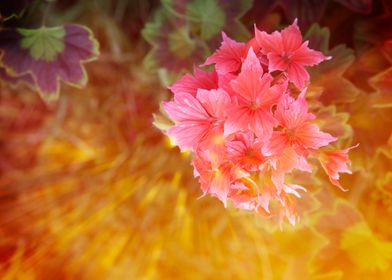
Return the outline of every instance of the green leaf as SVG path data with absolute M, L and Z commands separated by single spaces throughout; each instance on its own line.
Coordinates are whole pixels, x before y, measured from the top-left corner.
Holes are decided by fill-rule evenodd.
M 247 40 L 250 36 L 249 32 L 239 19 L 252 7 L 252 0 L 232 0 L 228 1 L 224 0 L 161 0 L 162 5 L 154 14 L 150 21 L 146 23 L 142 31 L 143 37 L 152 47 L 145 59 L 144 64 L 148 69 L 163 73 L 170 72 L 170 76 L 181 73 L 184 69 L 191 70 L 193 66 L 202 63 L 211 50 L 218 48 L 221 42 L 221 31 L 225 32 L 231 37 L 240 40 Z M 166 71 L 160 71 L 160 68 Z
M 200 33 L 201 39 L 208 40 L 221 31 L 225 24 L 225 14 L 218 4 L 215 0 L 196 0 L 188 5 L 187 10 L 187 15 L 192 23 L 196 26 L 196 28 Z
M 190 37 L 187 28 L 183 27 L 169 34 L 168 38 L 170 51 L 171 50 L 177 57 L 184 59 L 190 56 L 193 52 L 195 47 L 195 43 L 194 42 Z
M 47 61 L 52 61 L 57 58 L 58 54 L 64 50 L 64 41 L 65 31 L 62 26 L 49 28 L 45 26 L 37 29 L 22 29 L 20 28 L 16 30 L 23 36 L 20 42 L 20 46 L 25 49 L 28 49 L 32 58 L 37 59 L 43 59 Z

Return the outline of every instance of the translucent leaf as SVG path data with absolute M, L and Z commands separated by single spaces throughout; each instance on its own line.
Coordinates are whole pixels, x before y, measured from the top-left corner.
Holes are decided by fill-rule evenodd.
M 193 52 L 195 47 L 195 43 L 190 37 L 190 35 L 187 29 L 188 28 L 183 27 L 169 34 L 168 39 L 169 47 L 171 52 L 175 53 L 178 57 L 183 58 L 189 57 L 192 53 Z
M 282 6 L 287 18 L 292 21 L 296 18 L 300 19 L 299 22 L 300 27 L 303 28 L 309 27 L 312 23 L 316 22 L 320 22 L 324 14 L 328 1 L 324 0 L 315 1 L 313 0 L 281 0 L 281 6 Z
M 329 38 L 330 34 L 328 28 L 321 28 L 318 24 L 314 24 L 308 31 L 305 36 L 305 40 L 309 40 L 309 45 L 313 48 L 321 49 L 326 54 L 333 57 L 332 59 L 309 69 L 312 78 L 311 87 L 316 88 L 322 88 L 322 94 L 320 98 L 324 104 L 345 103 L 352 102 L 358 94 L 358 90 L 355 85 L 343 76 L 347 69 L 353 62 L 355 58 L 352 50 L 343 45 L 339 45 L 329 51 Z M 332 80 L 331 77 L 335 77 Z
M 189 4 L 187 8 L 187 15 L 192 23 L 196 24 L 199 30 L 201 38 L 205 40 L 209 39 L 213 36 L 219 33 L 225 23 L 225 14 L 223 10 L 219 7 L 218 3 L 214 0 L 197 0 Z
M 308 30 L 305 36 L 305 40 L 309 40 L 309 47 L 313 49 L 316 49 L 322 52 L 327 52 L 329 47 L 330 33 L 328 28 L 326 27 L 321 27 L 316 23 L 311 26 Z
M 369 82 L 372 87 L 376 89 L 376 93 L 372 95 L 372 102 L 374 107 L 383 108 L 392 107 L 392 67 L 387 69 L 387 70 L 380 73 L 370 79 Z
M 336 106 L 332 105 L 325 107 L 326 106 L 321 107 L 317 114 L 317 121 L 322 131 L 329 133 L 334 136 L 339 138 L 340 140 L 348 138 L 352 136 L 352 129 L 348 122 L 350 116 L 349 113 L 343 112 L 337 112 Z
M 236 39 L 245 40 L 249 38 L 249 33 L 239 20 L 252 5 L 252 0 L 215 0 L 211 1 L 205 0 L 161 0 L 162 7 L 156 11 L 151 21 L 147 22 L 142 31 L 143 38 L 153 47 L 146 57 L 145 65 L 152 71 L 151 67 L 155 67 L 157 72 L 161 67 L 170 72 L 179 73 L 186 69 L 190 70 L 195 65 L 200 64 L 211 51 L 219 47 L 221 40 L 220 32 L 224 31 L 231 37 Z
M 173 126 L 173 123 L 167 114 L 164 110 L 162 106 L 161 104 L 160 107 L 159 113 L 155 114 L 153 114 L 153 120 L 154 118 L 153 125 L 160 130 L 165 133 L 167 129 L 168 129 Z

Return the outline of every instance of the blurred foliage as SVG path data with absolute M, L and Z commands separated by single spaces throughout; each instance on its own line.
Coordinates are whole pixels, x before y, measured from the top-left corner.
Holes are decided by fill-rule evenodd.
M 249 32 L 241 22 L 240 19 L 250 8 L 252 4 L 252 0 L 162 0 L 162 7 L 155 12 L 150 22 L 147 22 L 142 32 L 143 37 L 152 46 L 152 50 L 147 55 L 144 62 L 148 69 L 159 72 L 162 81 L 165 85 L 169 85 L 177 79 L 182 72 L 189 71 L 195 65 L 201 64 L 205 58 L 215 50 L 219 46 L 221 39 L 221 31 L 225 32 L 233 38 L 241 40 L 249 39 Z
M 229 1 L 235 4 L 229 9 L 218 1 L 146 1 L 72 0 L 53 3 L 47 22 L 48 27 L 60 26 L 68 22 L 89 26 L 100 45 L 101 54 L 98 60 L 85 65 L 90 81 L 82 91 L 64 84 L 57 102 L 44 103 L 34 89 L 25 86 L 33 81 L 31 75 L 12 76 L 4 67 L 0 69 L 1 80 L 13 79 L 0 85 L 0 278 L 5 279 L 382 279 L 389 280 L 392 270 L 392 193 L 391 22 L 391 1 L 374 1 L 369 9 L 369 1 L 321 1 L 316 14 L 311 1 L 289 1 L 302 9 L 291 9 L 292 16 L 280 1 L 254 1 L 253 6 L 246 1 Z M 359 147 L 351 151 L 353 175 L 342 177 L 342 184 L 350 189 L 343 193 L 330 187 L 327 177 L 317 170 L 310 176 L 294 175 L 309 191 L 302 197 L 300 225 L 293 227 L 284 224 L 282 231 L 270 221 L 230 208 L 225 209 L 216 199 L 205 197 L 198 199 L 201 194 L 193 177 L 188 155 L 179 153 L 158 130 L 152 127 L 153 113 L 159 112 L 159 103 L 169 95 L 161 81 L 166 76 L 165 83 L 203 61 L 206 54 L 219 45 L 221 18 L 229 13 L 231 22 L 221 28 L 239 41 L 255 23 L 259 29 L 271 31 L 289 23 L 294 15 L 307 26 L 304 33 L 312 47 L 324 50 L 335 58 L 314 70 L 312 84 L 318 85 L 309 90 L 312 111 L 316 114 L 323 129 L 342 138 L 337 145 L 339 149 L 359 142 Z M 22 12 L 21 16 L 3 21 L 1 31 L 15 28 L 34 29 L 41 26 L 43 8 L 34 2 L 32 6 Z M 145 68 L 144 60 L 155 62 L 155 72 Z M 9 15 L 5 10 L 1 0 L 0 11 L 3 19 Z M 218 11 L 216 18 L 206 11 L 205 7 Z M 173 56 L 172 49 L 187 59 Z M 184 50 L 188 44 L 194 48 Z
M 59 80 L 74 86 L 81 87 L 85 85 L 87 81 L 87 76 L 81 63 L 96 59 L 99 53 L 98 47 L 98 43 L 95 39 L 90 29 L 82 25 L 70 24 L 59 25 L 54 27 L 47 27 L 46 18 L 49 17 L 51 1 L 41 1 L 45 9 L 42 14 L 42 22 L 41 26 L 37 28 L 3 27 L 0 31 L 1 76 L 0 77 L 3 81 L 13 85 L 23 83 L 38 91 L 42 98 L 48 101 L 53 100 L 57 100 L 59 96 Z M 28 1 L 17 1 L 12 5 L 9 4 L 14 1 L 3 1 L 2 4 L 8 9 L 0 9 L 0 13 L 5 12 L 4 20 L 21 17 L 24 10 L 29 8 L 30 3 L 33 10 L 37 7 Z

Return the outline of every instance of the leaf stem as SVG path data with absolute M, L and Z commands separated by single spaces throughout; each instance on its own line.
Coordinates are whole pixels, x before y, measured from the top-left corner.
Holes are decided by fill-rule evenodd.
M 43 13 L 41 25 L 44 26 L 46 26 L 47 20 L 52 7 L 52 3 L 57 1 L 55 0 L 43 0 L 43 1 L 45 4 L 44 12 Z

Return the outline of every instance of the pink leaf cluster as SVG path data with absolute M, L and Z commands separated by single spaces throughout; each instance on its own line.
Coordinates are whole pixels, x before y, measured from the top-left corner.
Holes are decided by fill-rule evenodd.
M 211 194 L 223 202 L 225 207 L 229 201 L 234 207 L 254 211 L 268 217 L 277 217 L 281 222 L 286 218 L 293 225 L 298 219 L 296 200 L 306 188 L 287 181 L 287 175 L 296 170 L 312 172 L 308 157 L 317 156 L 332 181 L 338 187 L 339 172 L 348 172 L 348 149 L 326 153 L 322 153 L 318 150 L 337 140 L 334 136 L 324 132 L 314 123 L 315 115 L 309 112 L 307 102 L 305 98 L 309 76 L 305 67 L 315 65 L 330 58 L 308 47 L 308 41 L 304 42 L 296 22 L 279 32 L 268 34 L 255 28 L 255 37 L 246 43 L 240 43 L 228 38 L 224 32 L 222 46 L 200 66 L 214 65 L 214 69 L 210 72 L 195 68 L 194 75 L 186 74 L 169 88 L 174 94 L 174 100 L 162 104 L 169 117 L 176 123 L 166 131 L 182 151 L 191 151 L 194 157 L 193 164 L 195 177 L 198 177 L 204 194 Z

